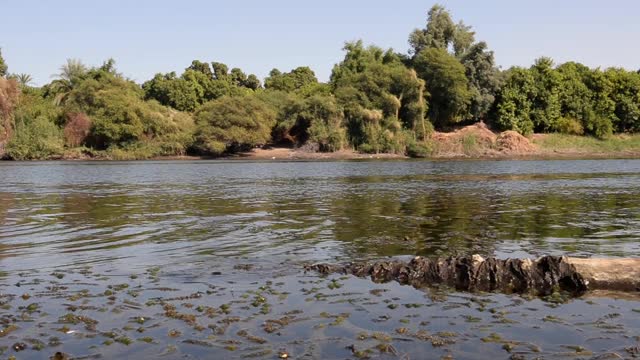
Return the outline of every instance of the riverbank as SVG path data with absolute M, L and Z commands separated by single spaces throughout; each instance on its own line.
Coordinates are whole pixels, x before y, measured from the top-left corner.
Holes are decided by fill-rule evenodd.
M 483 124 L 475 124 L 450 132 L 435 132 L 432 136 L 430 143 L 430 154 L 425 158 L 433 159 L 586 159 L 640 158 L 640 135 L 617 135 L 604 139 L 597 139 L 592 137 L 557 134 L 535 134 L 529 137 L 523 136 L 513 131 L 508 131 L 499 133 L 491 131 Z M 293 148 L 262 148 L 226 157 L 234 159 L 269 160 L 347 160 L 370 159 L 406 159 L 410 157 L 400 154 L 370 154 L 360 153 L 353 150 L 346 150 L 330 153 L 309 152 Z
M 513 131 L 495 132 L 489 129 L 485 124 L 479 123 L 448 132 L 433 132 L 424 158 L 437 160 L 458 159 L 545 159 L 549 160 L 560 159 L 625 159 L 640 158 L 640 134 L 621 134 L 602 139 L 584 136 L 557 134 L 536 134 L 526 137 Z M 41 160 L 99 161 L 166 160 L 210 160 L 214 159 L 233 160 L 361 160 L 376 159 L 409 159 L 410 157 L 404 154 L 382 153 L 374 154 L 362 153 L 349 148 L 334 152 L 320 152 L 310 151 L 305 148 L 281 147 L 274 146 L 253 149 L 220 157 L 185 155 L 151 156 L 141 148 L 135 151 L 114 150 L 98 151 L 86 148 L 67 149 L 63 155 Z

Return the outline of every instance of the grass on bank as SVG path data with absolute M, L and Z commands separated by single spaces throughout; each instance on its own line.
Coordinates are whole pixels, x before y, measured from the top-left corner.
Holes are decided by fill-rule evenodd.
M 627 134 L 614 135 L 604 139 L 600 139 L 588 136 L 584 136 L 557 134 L 545 134 L 532 137 L 533 143 L 537 145 L 542 151 L 547 152 L 573 153 L 584 154 L 606 154 L 635 153 L 640 154 L 640 134 L 627 135 Z

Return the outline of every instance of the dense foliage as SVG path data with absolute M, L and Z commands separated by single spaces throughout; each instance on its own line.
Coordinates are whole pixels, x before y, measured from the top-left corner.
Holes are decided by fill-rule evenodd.
M 257 76 L 218 62 L 193 61 L 180 75 L 174 72 L 157 75 L 140 85 L 117 73 L 113 59 L 97 67 L 88 67 L 78 60 L 68 60 L 53 81 L 41 87 L 32 87 L 30 75 L 10 73 L 0 51 L 0 156 L 17 159 L 94 156 L 122 159 L 191 154 L 215 156 L 269 144 L 303 147 L 317 151 L 335 151 L 347 149 L 373 153 L 400 153 L 428 157 L 433 129 L 447 130 L 463 124 L 484 122 L 496 130 L 514 130 L 526 135 L 535 132 L 551 132 L 604 138 L 616 133 L 640 133 L 640 73 L 617 68 L 595 70 L 573 61 L 558 65 L 548 58 L 537 59 L 530 68 L 515 67 L 502 71 L 495 64 L 494 55 L 486 42 L 476 40 L 475 32 L 461 21 L 456 23 L 444 7 L 436 4 L 428 13 L 425 26 L 409 34 L 409 53 L 403 54 L 356 41 L 345 43 L 343 60 L 335 65 L 329 83 L 319 82 L 312 68 L 301 66 L 286 72 L 274 68 L 262 83 Z
M 271 130 L 275 123 L 276 112 L 269 106 L 254 95 L 245 95 L 232 97 L 226 96 L 203 105 L 195 114 L 197 127 L 196 132 L 196 146 L 203 152 L 215 155 L 220 155 L 228 149 L 246 149 L 269 142 L 271 135 Z

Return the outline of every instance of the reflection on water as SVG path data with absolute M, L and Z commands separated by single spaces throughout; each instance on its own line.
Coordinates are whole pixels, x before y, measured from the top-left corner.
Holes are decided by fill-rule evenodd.
M 38 268 L 46 256 L 48 266 L 66 266 L 81 263 L 120 262 L 127 265 L 154 265 L 198 260 L 203 257 L 248 257 L 276 263 L 297 260 L 320 261 L 396 255 L 437 255 L 474 252 L 505 257 L 561 253 L 579 256 L 635 256 L 640 254 L 640 161 L 618 161 L 394 162 L 292 162 L 286 163 L 202 162 L 82 163 L 14 163 L 0 165 L 0 245 L 0 256 L 7 267 L 14 269 Z
M 640 356 L 638 314 L 640 305 L 635 299 L 575 299 L 565 305 L 496 294 L 455 294 L 439 289 L 419 290 L 394 284 L 376 284 L 350 277 L 323 278 L 302 272 L 302 262 L 338 262 L 387 256 L 414 255 L 480 254 L 513 257 L 552 254 L 583 256 L 640 256 L 640 160 L 608 161 L 503 161 L 437 162 L 415 161 L 363 162 L 252 162 L 0 163 L 0 356 L 14 354 L 13 345 L 23 342 L 28 349 L 18 354 L 20 359 L 42 359 L 59 350 L 77 356 L 102 356 L 108 358 L 277 358 L 284 350 L 294 358 L 415 358 L 451 356 L 457 359 L 507 358 Z

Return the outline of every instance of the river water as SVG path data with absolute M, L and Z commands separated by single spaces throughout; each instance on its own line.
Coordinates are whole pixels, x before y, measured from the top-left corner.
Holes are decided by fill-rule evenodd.
M 586 297 L 564 301 L 495 294 L 463 294 L 440 289 L 415 289 L 394 284 L 374 284 L 365 279 L 335 276 L 324 278 L 303 271 L 304 264 L 415 255 L 436 256 L 478 254 L 503 258 L 563 254 L 581 257 L 640 257 L 640 160 L 564 161 L 359 161 L 329 162 L 164 161 L 160 162 L 0 162 L 0 327 L 0 357 L 43 358 L 60 351 L 76 357 L 89 356 L 151 358 L 277 358 L 283 354 L 296 358 L 502 358 L 640 356 L 640 302 L 626 296 Z M 27 345 L 16 354 L 15 345 Z

